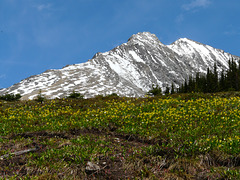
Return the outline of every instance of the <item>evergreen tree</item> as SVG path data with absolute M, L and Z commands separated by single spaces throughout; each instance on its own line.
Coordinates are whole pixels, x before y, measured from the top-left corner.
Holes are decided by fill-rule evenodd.
M 171 94 L 175 94 L 175 89 L 174 91 L 175 87 L 174 89 L 174 84 L 172 82 L 171 89 Z
M 188 93 L 188 86 L 187 81 L 186 79 L 183 87 L 183 93 Z
M 194 90 L 196 92 L 201 92 L 201 88 L 200 79 L 200 74 L 198 73 L 196 73 L 195 81 L 195 85 Z
M 219 88 L 218 80 L 218 76 L 217 67 L 216 63 L 214 63 L 214 69 L 212 82 L 213 84 L 213 92 L 217 92 Z
M 235 62 L 234 62 L 232 58 L 230 61 L 229 59 L 229 68 L 227 72 L 226 79 L 226 84 L 228 88 L 227 90 L 237 90 L 239 89 L 238 85 L 239 87 L 238 83 L 239 84 L 237 75 L 238 73 L 237 74 L 238 69 L 237 71 L 237 66 Z
M 190 92 L 191 92 L 195 91 L 194 87 L 195 89 L 195 82 L 190 74 L 188 82 L 188 87 L 187 91 Z
M 209 68 L 207 68 L 206 82 L 206 92 L 211 92 L 211 73 Z
M 165 95 L 168 95 L 170 92 L 170 87 L 169 89 L 168 84 L 165 91 Z
M 226 81 L 224 71 L 222 71 L 221 74 L 221 76 L 219 80 L 219 91 L 226 91 L 227 90 L 226 87 Z

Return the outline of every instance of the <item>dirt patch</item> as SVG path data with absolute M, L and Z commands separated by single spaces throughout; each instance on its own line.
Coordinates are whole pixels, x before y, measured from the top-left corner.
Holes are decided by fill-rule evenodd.
M 51 138 L 58 140 L 60 141 L 55 143 L 55 148 L 60 149 L 66 146 L 71 146 L 70 140 L 75 139 L 80 135 L 86 136 L 101 137 L 107 140 L 110 144 L 106 145 L 109 149 L 113 149 L 113 151 L 107 155 L 102 155 L 100 154 L 96 157 L 98 158 L 97 162 L 100 167 L 100 170 L 95 172 L 86 172 L 84 166 L 78 167 L 71 167 L 74 168 L 70 171 L 71 168 L 70 166 L 66 173 L 73 172 L 72 176 L 81 177 L 89 179 L 130 179 L 134 178 L 134 172 L 128 170 L 126 165 L 127 159 L 131 154 L 130 149 L 144 147 L 150 145 L 136 136 L 122 135 L 118 134 L 113 131 L 107 131 L 96 129 L 72 129 L 67 132 L 49 132 L 45 131 L 24 133 L 18 134 L 14 134 L 8 137 L 9 143 L 2 146 L 4 149 L 8 149 L 13 153 L 29 148 L 38 147 L 38 151 L 26 153 L 19 155 L 13 155 L 9 154 L 9 157 L 0 160 L 0 177 L 10 177 L 16 175 L 19 177 L 23 177 L 27 175 L 34 176 L 40 176 L 43 172 L 35 167 L 29 167 L 28 164 L 29 160 L 34 160 L 34 158 L 38 157 L 47 150 L 52 148 L 48 146 L 41 143 Z M 58 174 L 56 179 L 62 179 L 66 178 L 66 175 L 60 173 L 56 170 L 52 170 L 47 172 L 51 174 Z M 19 143 L 16 146 L 16 141 L 20 138 L 23 144 Z M 66 157 L 64 160 L 67 161 L 72 161 Z M 35 154 L 33 156 L 29 156 L 29 153 Z M 129 152 L 123 152 L 123 150 L 129 150 Z M 31 143 L 26 143 L 27 141 L 31 141 Z M 23 137 L 26 140 L 22 140 Z
M 38 132 L 34 132 L 24 133 L 16 134 L 12 135 L 9 139 L 14 139 L 18 137 L 28 138 L 37 137 L 46 137 L 50 138 L 57 137 L 65 139 L 69 139 L 70 137 L 64 133 L 55 133 L 44 131 L 40 131 Z

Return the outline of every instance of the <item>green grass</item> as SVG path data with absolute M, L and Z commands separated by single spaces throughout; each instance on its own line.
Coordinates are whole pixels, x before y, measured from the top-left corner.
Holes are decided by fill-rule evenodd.
M 240 179 L 240 98 L 237 92 L 209 94 L 188 94 L 143 98 L 122 98 L 114 96 L 104 97 L 98 97 L 90 99 L 63 99 L 47 100 L 42 103 L 31 101 L 8 102 L 0 101 L 0 157 L 9 153 L 9 157 L 0 160 L 0 178 L 5 179 L 14 178 L 32 179 L 133 179 Z M 86 171 L 87 162 L 95 163 L 101 169 L 96 171 Z M 29 149 L 34 147 L 38 147 L 37 151 L 27 153 L 15 156 L 14 153 L 23 150 Z

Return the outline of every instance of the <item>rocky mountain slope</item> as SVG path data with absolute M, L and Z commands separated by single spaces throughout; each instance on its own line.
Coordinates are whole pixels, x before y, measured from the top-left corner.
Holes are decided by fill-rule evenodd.
M 240 58 L 213 47 L 196 42 L 186 38 L 179 39 L 170 45 L 163 45 L 155 35 L 148 32 L 143 32 L 131 36 L 127 42 L 105 53 L 98 53 L 91 59 L 84 63 L 79 64 L 69 65 L 61 69 L 47 70 L 41 74 L 32 76 L 8 88 L 0 90 L 0 94 L 11 93 L 15 94 L 20 93 L 24 99 L 33 99 L 38 95 L 40 90 L 45 97 L 50 98 L 64 97 L 74 91 L 81 93 L 87 98 L 96 96 L 100 94 L 105 95 L 115 93 L 121 96 L 132 96 L 137 97 L 144 96 L 151 88 L 152 84 L 157 84 L 164 89 L 166 86 L 170 86 L 173 82 L 176 88 L 185 81 L 183 80 L 190 75 L 195 75 L 196 72 L 206 73 L 208 66 L 211 70 L 215 62 L 219 71 L 228 69 L 228 60 L 231 59 L 239 60 Z

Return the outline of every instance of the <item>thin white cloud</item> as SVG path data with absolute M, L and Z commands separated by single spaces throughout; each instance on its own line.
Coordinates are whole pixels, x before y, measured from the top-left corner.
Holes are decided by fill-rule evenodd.
M 240 31 L 238 30 L 228 30 L 230 31 L 226 31 L 225 30 L 224 35 L 231 36 L 240 35 Z
M 224 30 L 224 35 L 231 36 L 239 35 L 240 33 L 240 27 L 237 27 L 231 24 L 232 25 L 227 26 L 225 32 Z
M 211 1 L 209 0 L 194 0 L 190 2 L 191 3 L 185 4 L 182 6 L 183 9 L 188 11 L 189 10 L 195 9 L 198 8 L 203 8 L 208 7 L 211 3 Z
M 184 21 L 184 15 L 183 14 L 179 14 L 176 18 L 176 20 L 175 18 L 176 23 L 180 23 Z
M 39 4 L 41 5 L 36 5 L 36 7 L 38 10 L 39 11 L 45 10 L 46 9 L 50 9 L 52 5 L 50 4 Z
M 5 79 L 6 78 L 6 74 L 0 74 L 0 79 Z

